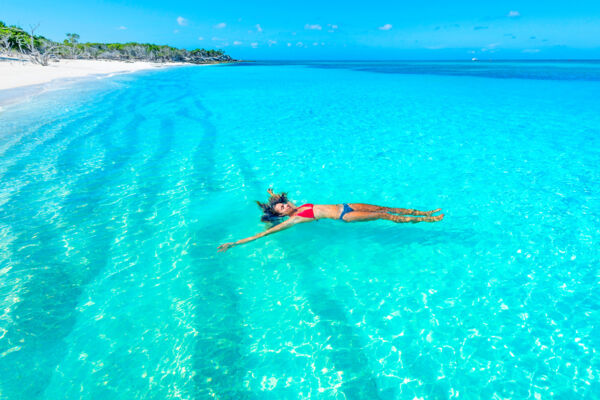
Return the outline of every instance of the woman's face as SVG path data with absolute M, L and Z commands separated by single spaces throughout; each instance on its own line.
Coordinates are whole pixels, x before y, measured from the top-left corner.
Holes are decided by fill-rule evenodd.
M 292 208 L 289 204 L 285 203 L 278 203 L 274 206 L 274 210 L 280 215 L 287 215 L 292 212 Z

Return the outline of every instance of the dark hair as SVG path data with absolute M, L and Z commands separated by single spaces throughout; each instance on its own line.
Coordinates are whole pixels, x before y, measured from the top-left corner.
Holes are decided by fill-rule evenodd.
M 261 221 L 264 222 L 278 223 L 283 216 L 278 213 L 274 208 L 276 204 L 282 203 L 284 204 L 288 202 L 287 195 L 286 193 L 282 193 L 279 195 L 272 195 L 267 203 L 256 202 L 261 209 L 263 213 L 261 217 Z

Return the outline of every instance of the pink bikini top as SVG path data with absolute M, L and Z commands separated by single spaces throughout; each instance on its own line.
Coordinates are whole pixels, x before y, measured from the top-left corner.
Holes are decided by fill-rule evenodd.
M 301 205 L 299 208 L 306 207 L 304 206 L 308 206 L 309 207 L 296 214 L 296 216 L 304 217 L 306 218 L 310 218 L 314 219 L 313 204 L 308 203 L 308 204 Z

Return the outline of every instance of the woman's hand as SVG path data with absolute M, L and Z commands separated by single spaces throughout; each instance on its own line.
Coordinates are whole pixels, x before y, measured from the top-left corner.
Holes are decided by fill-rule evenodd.
M 218 248 L 218 252 L 224 252 L 228 250 L 230 248 L 235 246 L 237 244 L 229 242 L 231 243 L 226 243 L 219 246 Z
M 273 189 L 269 188 L 267 191 L 270 196 L 270 201 L 273 201 L 273 199 L 278 200 L 282 197 L 282 194 L 274 193 Z

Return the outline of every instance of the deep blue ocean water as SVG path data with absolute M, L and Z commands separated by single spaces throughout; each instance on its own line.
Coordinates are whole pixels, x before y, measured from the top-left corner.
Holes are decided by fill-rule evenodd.
M 222 66 L 173 68 L 60 85 L 0 112 L 0 399 L 450 399 L 597 399 L 600 391 L 600 62 L 352 62 L 252 63 Z M 426 210 L 442 207 L 446 220 L 433 224 L 396 224 L 386 221 L 350 224 L 326 219 L 303 225 L 218 254 L 217 245 L 250 236 L 264 229 L 255 200 L 265 200 L 268 187 L 287 192 L 298 204 L 356 202 Z

